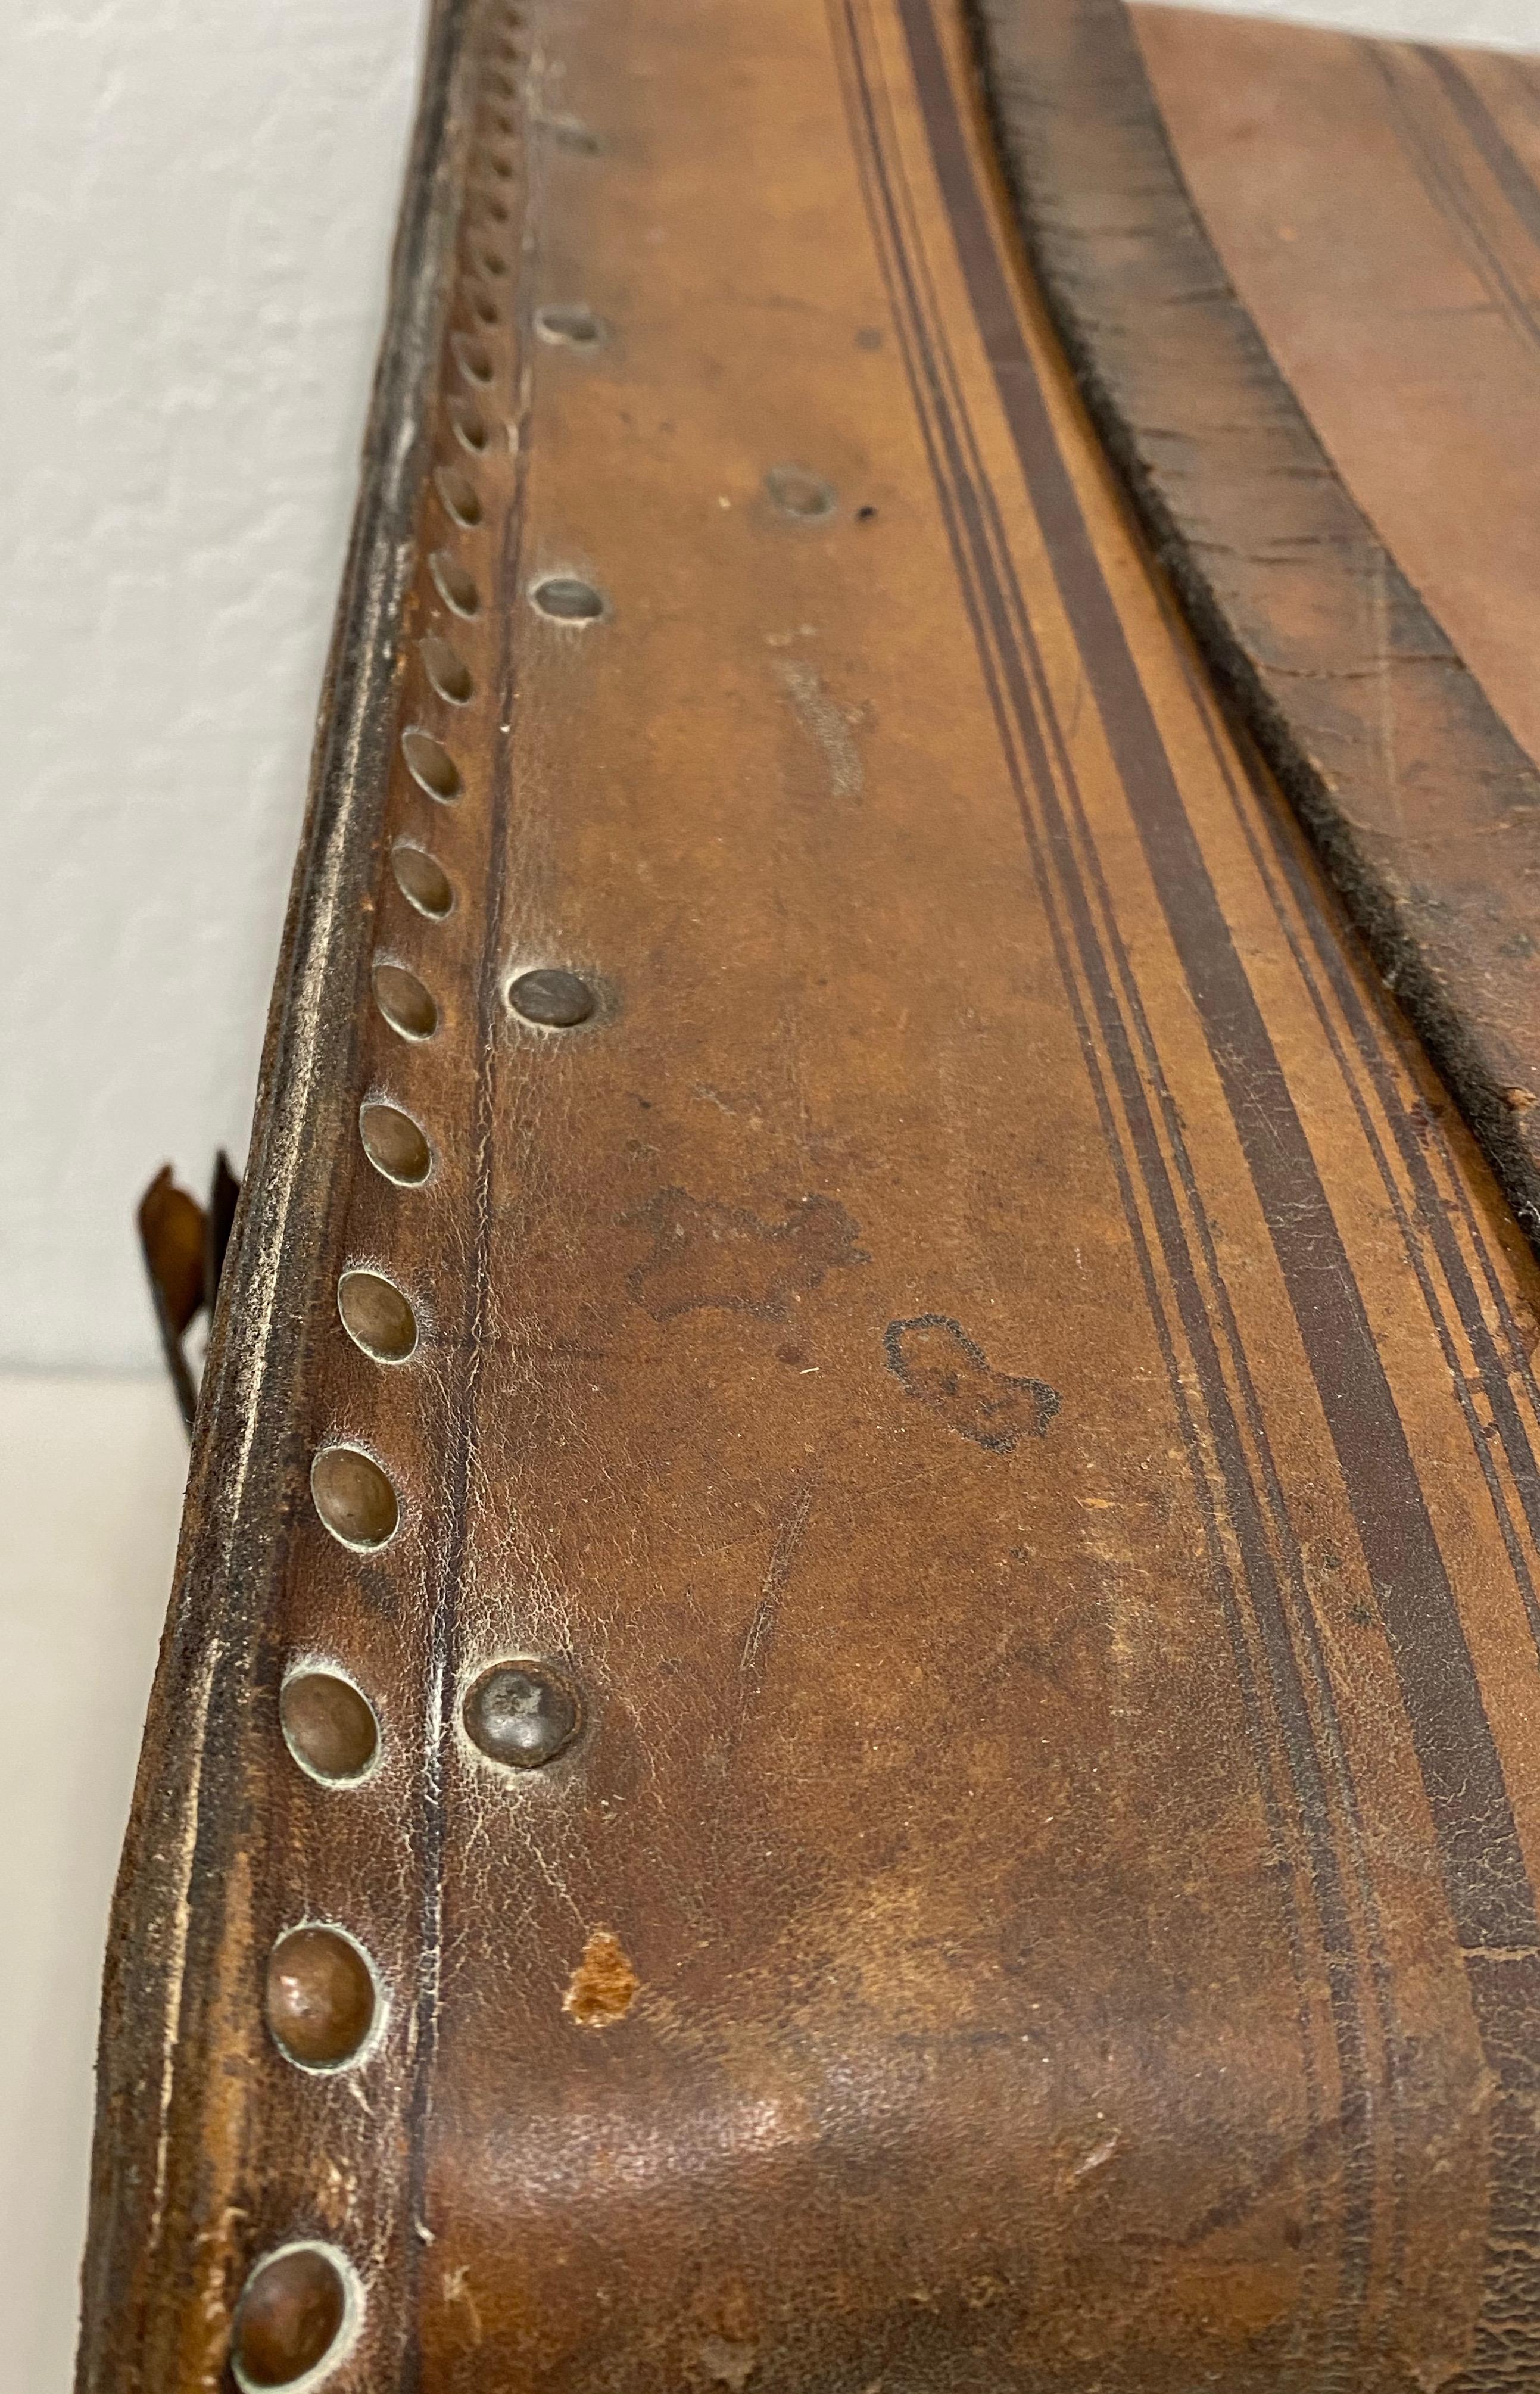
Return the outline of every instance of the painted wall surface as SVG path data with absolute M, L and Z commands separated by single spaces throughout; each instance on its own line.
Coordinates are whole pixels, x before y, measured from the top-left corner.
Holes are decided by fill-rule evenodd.
M 7 358 L 0 380 L 0 559 L 7 614 L 0 651 L 0 802 L 7 919 L 0 971 L 0 1367 L 124 1370 L 148 1366 L 154 1348 L 131 1229 L 137 1195 L 163 1159 L 200 1180 L 221 1142 L 243 1163 L 263 1021 L 300 812 L 314 709 L 349 507 L 418 55 L 422 0 L 17 0 L 0 14 L 0 250 Z M 1377 30 L 1540 47 L 1540 0 L 1257 0 L 1267 13 Z
M 243 1161 L 262 1030 L 304 795 L 311 729 L 348 525 L 419 59 L 422 0 L 19 0 L 0 12 L 0 268 L 6 357 L 0 378 L 0 812 L 8 916 L 0 977 L 0 1364 L 119 1369 L 149 1363 L 155 1348 L 133 1239 L 132 1208 L 148 1177 L 168 1157 L 202 1177 L 220 1142 Z
M 1234 0 L 1184 0 L 1187 5 L 1275 20 L 1395 38 L 1528 51 L 1540 50 L 1540 0 L 1246 0 L 1239 7 Z

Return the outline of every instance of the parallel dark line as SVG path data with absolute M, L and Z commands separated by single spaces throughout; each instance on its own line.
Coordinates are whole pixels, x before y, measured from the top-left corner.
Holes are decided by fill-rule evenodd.
M 1410 1121 L 1340 940 L 1333 936 L 1297 856 L 1277 836 L 1265 848 L 1240 795 L 1224 743 L 1218 734 L 1210 701 L 1190 671 L 1195 702 L 1243 833 L 1360 1122 L 1451 1377 L 1534 1639 L 1540 1648 L 1540 1597 L 1459 1361 L 1453 1328 L 1425 1259 L 1402 1190 L 1370 1111 L 1366 1095 L 1323 996 L 1315 970 L 1282 903 L 1272 875 L 1275 865 L 1288 883 L 1314 954 L 1346 1020 L 1353 1047 L 1375 1092 L 1414 1191 L 1415 1217 L 1431 1244 L 1458 1322 L 1469 1345 L 1508 1462 L 1531 1540 L 1540 1544 L 1540 1472 L 1505 1367 L 1415 1125 Z M 1254 797 L 1266 821 L 1271 811 L 1257 761 L 1243 749 L 1244 764 Z M 1453 1175 L 1469 1224 L 1462 1175 Z
M 1494 2215 L 1510 2232 L 1489 2243 L 1488 2288 L 1469 2383 L 1486 2387 L 1510 2374 L 1515 2336 L 1531 2343 L 1540 2295 L 1540 2259 L 1533 2249 L 1533 2162 L 1519 2128 L 1536 2072 L 1528 2055 L 1539 1925 L 1498 1755 L 1451 1587 L 1362 1300 L 1283 1076 L 1231 940 L 1057 441 L 972 165 L 945 61 L 926 0 L 897 0 L 931 153 L 984 346 L 1064 604 L 1094 686 L 1099 714 L 1132 805 L 1142 845 L 1259 1199 L 1337 1455 L 1376 1595 L 1430 1809 L 1445 1893 L 1463 1953 L 1480 2036 L 1502 2096 L 1494 2118 Z
M 1449 151 L 1426 132 L 1406 89 L 1396 47 L 1389 44 L 1369 43 L 1367 50 L 1389 96 L 1393 117 L 1392 129 L 1429 201 L 1467 244 L 1477 271 L 1516 331 L 1533 346 L 1540 349 L 1540 319 L 1492 243 L 1480 219 L 1481 214 Z M 1420 51 L 1415 54 L 1426 59 L 1429 53 Z
M 1128 792 L 1143 848 L 1269 1227 L 1373 1572 L 1440 1840 L 1449 1900 L 1463 1941 L 1473 1948 L 1535 1946 L 1540 1930 L 1490 1724 L 1408 1445 L 1338 1230 L 1259 1009 L 1236 952 L 1055 435 L 972 168 L 941 47 L 925 0 L 898 0 L 937 172 L 994 378 L 1069 619 L 1088 669 L 1114 760 Z
M 1204 1389 L 1231 1515 L 1240 1543 L 1296 1800 L 1312 1852 L 1311 1886 L 1321 1924 L 1343 2092 L 1333 2117 L 1349 2139 L 1343 2174 L 1349 2190 L 1343 2254 L 1350 2252 L 1349 2308 L 1356 2308 L 1367 2262 L 1369 2171 L 1362 2155 L 1371 2111 L 1361 2014 L 1353 1985 L 1356 1961 L 1329 1824 L 1329 1804 L 1254 1490 L 1179 1216 L 1068 829 L 1062 817 L 974 480 L 961 452 L 967 434 L 958 428 L 913 281 L 921 269 L 909 257 L 889 188 L 880 197 L 906 292 L 897 321 L 911 313 L 925 349 L 923 377 L 910 368 L 922 425 L 1029 845 L 1050 921 L 1054 918 L 1027 795 L 1017 775 L 1011 732 L 1013 722 L 1027 753 L 1097 1013 L 1132 1136 L 1189 1344 Z M 1233 1584 L 1224 1564 L 1224 1600 L 1276 1851 L 1286 1851 L 1287 1837 L 1275 1808 L 1245 1638 L 1234 1615 Z M 1187 1420 L 1186 1400 L 1152 1281 L 1145 1266 L 1146 1286 L 1179 1414 Z M 994 645 L 1010 686 L 1008 715 L 1002 712 L 990 644 L 982 636 L 971 585 L 976 577 L 993 625 Z M 877 172 L 887 176 L 869 88 L 861 94 Z M 1117 1171 L 1131 1230 L 1142 1251 L 1142 1229 L 1121 1161 Z M 1207 1518 L 1212 1510 L 1200 1450 L 1192 1450 L 1193 1479 Z M 933 410 L 947 456 L 939 462 L 928 420 Z M 1292 1923 L 1290 1936 L 1296 1977 L 1302 1979 L 1302 1955 Z M 852 17 L 849 29 L 859 73 L 865 74 Z M 1033 638 L 1018 590 L 1016 597 L 1029 647 Z M 965 518 L 963 541 L 954 529 L 954 507 Z M 1307 2046 L 1304 2066 L 1308 2082 L 1315 2083 Z M 1079 1007 L 1068 970 L 1065 984 Z
M 1433 73 L 1531 242 L 1540 250 L 1540 190 L 1527 166 L 1511 146 L 1485 99 L 1456 59 L 1439 47 L 1419 46 L 1419 53 Z

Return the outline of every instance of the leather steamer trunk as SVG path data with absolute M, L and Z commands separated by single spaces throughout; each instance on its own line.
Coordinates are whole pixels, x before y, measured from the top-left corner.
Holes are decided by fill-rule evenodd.
M 1520 1230 L 1528 1138 L 1477 1004 L 1375 848 L 1343 881 L 1381 965 L 1397 950 L 1439 1079 L 1277 790 L 1309 746 L 1258 692 L 1259 637 L 1212 609 L 1125 441 L 1114 478 L 1023 251 L 954 0 L 438 1 L 371 428 L 249 1162 L 199 1407 L 186 1529 L 112 1930 L 78 2394 L 334 2386 L 337 2394 L 1494 2394 L 1540 2384 L 1536 1276 Z M 1007 128 L 1006 151 L 1038 257 L 1054 211 Z M 1045 0 L 1020 38 L 1111 21 Z

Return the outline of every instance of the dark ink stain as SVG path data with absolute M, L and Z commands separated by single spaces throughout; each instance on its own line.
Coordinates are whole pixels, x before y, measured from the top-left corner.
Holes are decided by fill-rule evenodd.
M 831 1269 L 866 1263 L 871 1257 L 856 1243 L 859 1227 L 838 1202 L 814 1193 L 790 1205 L 786 1221 L 770 1225 L 750 1212 L 694 1198 L 679 1188 L 662 1190 L 625 1220 L 651 1230 L 653 1253 L 627 1276 L 632 1296 L 660 1322 L 696 1309 L 714 1309 L 748 1312 L 767 1321 L 786 1321 L 798 1296 L 819 1285 Z
M 1043 1436 L 1060 1405 L 1058 1392 L 1039 1380 L 1003 1374 L 991 1368 L 982 1350 L 966 1335 L 957 1322 L 936 1313 L 890 1322 L 883 1338 L 888 1365 L 907 1391 L 935 1411 L 952 1430 L 993 1453 L 1009 1454 L 1023 1438 Z

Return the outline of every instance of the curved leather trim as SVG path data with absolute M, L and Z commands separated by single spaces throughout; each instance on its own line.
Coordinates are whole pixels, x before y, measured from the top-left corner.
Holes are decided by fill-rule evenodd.
M 1206 657 L 1313 836 L 1382 972 L 1406 1006 L 1532 1236 L 1540 1235 L 1540 1111 L 1525 1101 L 1540 1085 L 1540 988 L 1532 933 L 1540 885 L 1540 775 L 1352 499 L 1227 276 L 1174 158 L 1123 0 L 971 0 L 986 92 L 1020 223 L 1091 414 L 1172 579 Z M 1385 770 L 1387 719 L 1410 771 Z
M 415 561 L 412 534 L 431 455 L 430 416 L 453 285 L 447 270 L 458 223 L 460 161 L 470 134 L 461 80 L 468 0 L 433 0 L 363 454 L 362 475 L 328 658 L 304 822 L 267 1028 L 249 1162 L 218 1291 L 193 1439 L 176 1588 L 151 1702 L 115 1896 L 103 1985 L 88 2238 L 84 2266 L 76 2394 L 209 2383 L 220 2370 L 227 2322 L 198 2296 L 171 2303 L 200 2190 L 177 2165 L 172 2147 L 204 2113 L 197 2072 L 176 2076 L 177 2055 L 217 2042 L 215 1954 L 230 1923 L 222 1904 L 199 1900 L 239 1880 L 248 1667 L 272 1608 L 299 1434 L 291 1415 L 310 1335 L 306 1309 L 292 1296 L 317 1273 L 336 1198 L 335 1155 L 344 1142 L 359 1019 L 355 992 L 366 970 L 372 927 L 367 905 L 390 757 L 395 636 Z M 202 2256 L 205 2279 L 219 2282 L 227 2256 L 211 2244 Z

